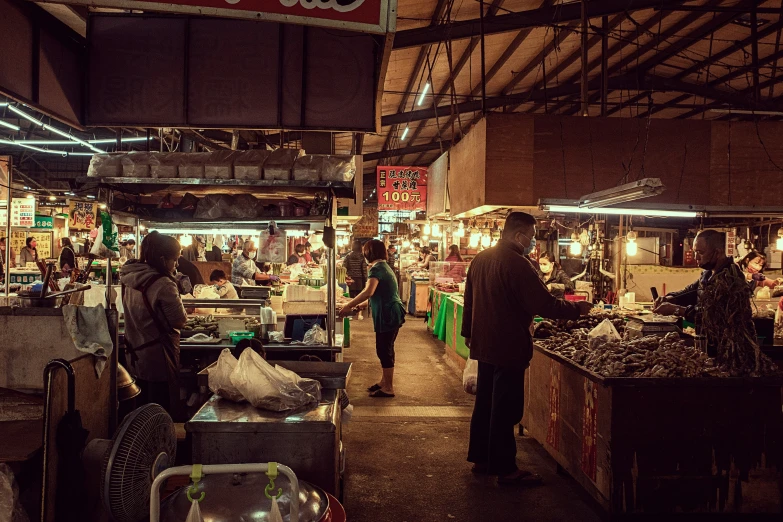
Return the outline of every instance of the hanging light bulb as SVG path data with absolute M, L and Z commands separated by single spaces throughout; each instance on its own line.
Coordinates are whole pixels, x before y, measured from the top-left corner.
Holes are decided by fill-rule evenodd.
M 637 234 L 632 230 L 627 233 L 626 240 L 626 254 L 632 257 L 637 255 L 638 251 L 638 246 L 636 242 Z
M 433 224 L 431 228 L 432 230 L 432 236 L 438 238 L 442 236 L 442 234 L 441 227 L 437 224 Z
M 778 237 L 776 241 L 776 249 L 779 250 L 783 250 L 783 228 L 778 229 Z
M 491 247 L 493 247 L 497 245 L 498 241 L 498 239 L 493 237 L 491 241 Z
M 429 242 L 429 236 L 425 235 L 423 236 L 421 236 L 422 241 L 426 243 Z
M 571 236 L 572 242 L 569 248 L 569 253 L 574 256 L 580 256 L 582 253 L 582 245 L 579 240 L 579 236 L 574 232 Z
M 471 233 L 469 240 L 469 248 L 474 249 L 478 248 L 480 241 L 481 237 L 480 234 L 475 234 Z
M 432 232 L 431 226 L 429 222 L 428 222 L 424 225 L 423 229 L 423 233 L 425 236 L 429 236 Z
M 465 222 L 459 221 L 458 227 L 458 231 L 460 231 L 464 237 L 464 232 L 465 228 L 464 223 Z
M 490 235 L 488 234 L 483 234 L 481 237 L 480 243 L 483 248 L 488 248 L 491 246 L 491 242 L 492 240 Z
M 579 236 L 579 241 L 582 246 L 586 246 L 590 244 L 590 236 L 587 230 L 585 229 L 584 229 Z
M 179 242 L 182 248 L 183 247 L 188 247 L 192 245 L 193 239 L 191 235 L 187 234 L 181 236 Z
M 403 240 L 402 245 L 404 249 L 409 249 L 411 245 L 411 241 L 406 238 L 407 239 Z

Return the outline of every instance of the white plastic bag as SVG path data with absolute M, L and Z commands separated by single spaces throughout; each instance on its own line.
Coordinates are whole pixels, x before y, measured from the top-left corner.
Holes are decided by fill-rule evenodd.
M 465 392 L 472 395 L 476 395 L 477 389 L 477 384 L 478 364 L 476 360 L 468 359 L 463 374 L 463 388 Z
M 10 467 L 6 464 L 0 464 L 0 522 L 29 522 L 29 519 L 24 509 L 19 501 L 19 492 L 14 475 Z
M 596 343 L 600 343 L 600 344 L 612 341 L 620 341 L 622 338 L 612 323 L 612 322 L 605 318 L 602 322 L 588 333 L 588 342 L 591 347 Z
M 279 371 L 282 375 L 290 380 L 304 391 L 309 394 L 315 397 L 318 402 L 321 398 L 321 389 L 320 382 L 313 379 L 303 378 L 294 372 L 279 365 L 275 365 L 275 369 Z
M 309 345 L 322 344 L 326 344 L 328 341 L 327 332 L 318 324 L 314 324 L 312 328 L 305 333 L 303 339 L 303 344 Z
M 237 402 L 243 401 L 244 397 L 240 391 L 235 387 L 231 380 L 231 376 L 237 367 L 238 361 L 232 354 L 230 349 L 226 348 L 221 353 L 215 367 L 209 370 L 208 375 L 209 390 L 221 397 Z
M 200 506 L 198 500 L 193 500 L 185 522 L 204 522 L 200 509 Z
M 231 382 L 240 393 L 255 407 L 275 411 L 282 411 L 301 407 L 319 400 L 319 398 L 307 392 L 298 386 L 293 380 L 276 369 L 250 348 L 242 352 L 237 365 L 231 376 Z M 316 385 L 320 397 L 320 384 L 315 381 Z

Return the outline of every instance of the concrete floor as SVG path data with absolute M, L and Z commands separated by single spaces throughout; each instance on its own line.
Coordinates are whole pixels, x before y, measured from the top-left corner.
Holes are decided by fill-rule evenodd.
M 348 392 L 355 409 L 352 421 L 344 428 L 343 437 L 347 455 L 344 502 L 349 522 L 506 521 L 597 521 L 601 518 L 592 508 L 579 486 L 568 477 L 556 474 L 556 464 L 534 440 L 518 436 L 518 460 L 520 467 L 536 471 L 544 477 L 545 485 L 537 488 L 499 487 L 492 478 L 473 476 L 466 458 L 473 397 L 463 392 L 460 373 L 446 357 L 444 344 L 435 340 L 427 330 L 422 320 L 409 317 L 396 342 L 396 397 L 392 399 L 368 398 L 366 388 L 380 379 L 380 366 L 375 354 L 372 325 L 369 320 L 352 322 L 352 346 L 344 351 L 344 359 L 355 364 Z

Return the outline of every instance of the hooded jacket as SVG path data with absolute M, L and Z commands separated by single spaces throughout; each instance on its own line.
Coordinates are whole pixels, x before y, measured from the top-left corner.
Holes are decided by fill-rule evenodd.
M 135 348 L 159 339 L 165 334 L 157 326 L 147 309 L 141 291 L 152 278 L 160 276 L 159 272 L 145 263 L 130 261 L 120 269 L 120 279 L 123 286 L 123 302 L 125 322 L 125 338 L 128 345 Z M 162 321 L 171 330 L 166 334 L 173 334 L 178 338 L 180 330 L 188 319 L 176 283 L 172 278 L 163 276 L 152 283 L 147 290 L 147 297 L 150 304 Z M 168 380 L 167 364 L 162 343 L 156 343 L 137 352 L 138 360 L 130 366 L 134 375 L 138 378 L 150 381 L 162 382 Z M 175 362 L 179 362 L 178 342 Z

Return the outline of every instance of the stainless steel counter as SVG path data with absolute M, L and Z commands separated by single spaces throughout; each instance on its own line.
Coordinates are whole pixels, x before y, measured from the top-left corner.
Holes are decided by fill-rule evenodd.
M 341 429 L 341 413 L 338 390 L 324 389 L 321 403 L 304 409 L 280 413 L 257 409 L 247 403 L 236 403 L 213 396 L 184 427 L 192 435 L 193 462 L 204 464 L 217 464 L 263 462 L 275 461 L 290 466 L 299 477 L 323 488 L 335 496 L 339 496 L 341 451 L 340 435 Z

